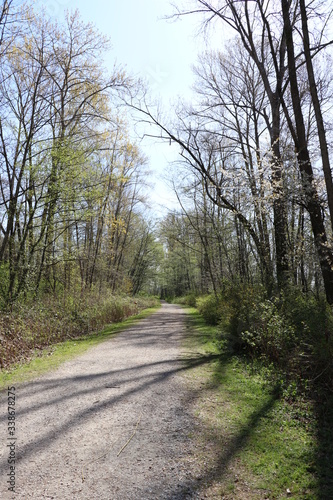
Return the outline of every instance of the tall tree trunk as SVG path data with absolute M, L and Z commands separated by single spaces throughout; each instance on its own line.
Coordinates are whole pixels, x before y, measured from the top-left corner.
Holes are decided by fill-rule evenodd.
M 276 98 L 273 105 L 271 102 L 272 112 L 271 145 L 272 149 L 272 184 L 274 197 L 273 202 L 274 224 L 274 229 L 276 253 L 276 266 L 277 280 L 279 289 L 283 288 L 288 278 L 289 270 L 287 248 L 287 223 L 282 170 L 282 162 L 280 148 L 280 134 L 281 130 L 280 117 L 280 100 Z
M 315 114 L 319 139 L 322 161 L 327 193 L 328 203 L 332 229 L 333 229 L 333 185 L 332 178 L 325 127 L 316 83 L 315 79 L 310 47 L 310 43 L 306 8 L 304 0 L 300 0 L 300 9 L 302 21 L 302 27 L 304 51 L 305 58 L 310 87 L 310 91 Z
M 298 163 L 301 174 L 305 205 L 309 213 L 316 248 L 319 259 L 327 300 L 329 304 L 333 304 L 333 254 L 332 249 L 328 243 L 322 210 L 314 183 L 314 177 L 307 143 L 305 127 L 297 78 L 292 28 L 290 20 L 288 0 L 281 0 L 285 33 L 287 46 L 290 87 L 296 126 L 295 146 L 298 154 Z

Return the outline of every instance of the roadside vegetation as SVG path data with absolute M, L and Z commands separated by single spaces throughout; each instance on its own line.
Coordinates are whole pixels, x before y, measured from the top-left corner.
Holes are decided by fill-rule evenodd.
M 53 346 L 64 341 L 77 339 L 134 315 L 159 301 L 148 297 L 154 293 L 152 278 L 161 251 L 152 231 L 152 222 L 147 212 L 145 189 L 147 174 L 147 159 L 130 135 L 125 111 L 121 106 L 121 94 L 137 88 L 138 82 L 117 65 L 110 70 L 103 66 L 103 59 L 110 47 L 109 40 L 91 24 L 83 22 L 78 11 L 66 13 L 62 19 L 53 19 L 31 2 L 0 1 L 0 332 L 0 370 L 6 370 L 18 363 L 26 362 L 46 348 L 53 353 Z
M 52 348 L 46 352 L 51 353 L 54 345 L 69 340 L 80 339 L 87 335 L 96 335 L 107 326 L 111 324 L 117 324 L 130 317 L 138 315 L 145 309 L 158 306 L 159 300 L 153 297 L 134 297 L 115 295 L 106 292 L 102 295 L 90 293 L 86 296 L 73 299 L 73 297 L 55 298 L 56 297 L 45 298 L 37 303 L 27 303 L 19 305 L 10 312 L 3 313 L 0 317 L 0 357 L 1 369 L 7 370 L 17 363 L 27 362 L 37 355 L 44 355 L 45 348 Z
M 333 431 L 331 423 L 333 418 L 332 375 L 332 339 L 322 341 L 323 330 L 332 319 L 331 314 L 324 301 L 310 303 L 300 295 L 292 297 L 279 304 L 262 299 L 259 290 L 244 289 L 240 295 L 230 289 L 217 299 L 213 296 L 199 297 L 187 296 L 175 301 L 190 307 L 197 303 L 197 309 L 189 308 L 188 330 L 186 349 L 204 356 L 205 362 L 190 370 L 189 381 L 198 391 L 196 413 L 202 425 L 198 438 L 202 449 L 201 461 L 206 471 L 203 481 L 210 497 L 241 498 L 270 498 L 327 499 L 333 497 Z
M 112 337 L 112 336 L 151 314 L 160 306 L 160 302 L 153 298 L 143 298 L 135 301 L 120 297 L 116 298 L 110 297 L 109 308 L 110 312 L 99 318 L 101 322 L 97 330 L 90 330 L 87 325 L 85 329 L 80 322 L 77 326 L 77 333 L 74 328 L 70 333 L 67 323 L 68 319 L 65 314 L 63 321 L 58 323 L 59 331 L 64 328 L 68 335 L 56 336 L 47 338 L 42 334 L 43 341 L 37 346 L 27 342 L 23 343 L 25 349 L 17 350 L 17 354 L 0 373 L 0 390 L 12 385 L 31 380 L 44 373 L 56 368 L 65 361 L 84 352 L 89 348 Z M 12 337 L 12 352 L 16 352 L 14 345 L 21 345 L 22 339 L 19 334 L 18 338 Z M 117 308 L 116 315 L 111 314 Z M 22 333 L 22 328 L 18 328 L 18 332 Z M 85 310 L 87 323 L 89 319 Z M 103 307 L 107 307 L 106 300 Z M 21 325 L 24 320 L 21 318 Z M 90 321 L 90 326 L 94 323 Z
M 291 400 L 294 395 L 305 394 L 321 399 L 329 394 L 333 388 L 333 340 L 330 332 L 333 331 L 333 317 L 331 309 L 324 298 L 318 299 L 312 296 L 306 296 L 296 289 L 285 290 L 281 295 L 268 298 L 262 288 L 250 286 L 235 286 L 229 285 L 216 298 L 213 294 L 197 298 L 196 305 L 207 323 L 213 325 L 220 325 L 221 330 L 228 335 L 230 346 L 238 353 L 243 354 L 254 363 L 258 360 L 268 368 L 274 381 L 279 383 L 280 391 Z

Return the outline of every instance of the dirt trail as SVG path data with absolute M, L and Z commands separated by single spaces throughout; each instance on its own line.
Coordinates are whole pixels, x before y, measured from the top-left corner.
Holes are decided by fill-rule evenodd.
M 180 350 L 180 340 L 184 331 L 184 311 L 175 305 L 163 304 L 162 308 L 151 316 L 112 339 L 91 349 L 83 355 L 63 365 L 56 371 L 16 388 L 16 467 L 15 472 L 16 494 L 12 495 L 7 489 L 8 460 L 7 393 L 1 393 L 0 436 L 1 498 L 30 499 L 69 499 L 132 500 L 200 498 L 192 489 L 193 479 L 189 464 L 193 462 L 190 435 L 193 430 L 193 419 L 187 411 L 187 393 L 181 378 L 183 366 Z

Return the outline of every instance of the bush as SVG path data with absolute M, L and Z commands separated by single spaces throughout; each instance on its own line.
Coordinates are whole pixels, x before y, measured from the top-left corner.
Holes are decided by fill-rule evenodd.
M 185 297 L 185 303 L 187 306 L 195 308 L 197 304 L 196 305 L 197 299 L 197 298 L 195 294 L 193 292 Z
M 247 351 L 254 355 L 256 355 L 275 363 L 279 363 L 283 360 L 293 347 L 296 339 L 295 328 L 290 324 L 279 310 L 275 302 L 268 300 L 253 304 L 253 308 L 248 317 L 249 329 L 241 332 L 240 336 Z
M 279 376 L 285 387 L 297 387 L 302 391 L 312 390 L 312 394 L 323 391 L 333 392 L 333 312 L 323 297 L 320 301 L 313 296 L 305 295 L 297 289 L 291 288 L 278 297 L 268 299 L 262 287 L 227 285 L 217 302 L 212 296 L 202 299 L 200 311 L 210 324 L 219 322 L 222 330 L 229 337 L 229 345 L 234 351 L 249 355 L 252 360 L 259 359 L 271 370 L 272 376 Z
M 198 297 L 196 303 L 198 309 L 200 313 L 204 318 L 207 324 L 212 325 L 217 325 L 220 321 L 222 316 L 222 312 L 221 301 L 215 295 L 211 294 L 203 297 Z
M 0 314 L 0 368 L 6 368 L 15 363 L 30 356 L 32 352 L 71 338 L 76 338 L 89 333 L 103 329 L 108 324 L 118 322 L 139 312 L 143 309 L 157 305 L 159 301 L 155 298 L 116 296 L 107 291 L 102 294 L 93 291 L 75 296 L 65 296 L 61 298 L 46 296 L 38 301 L 27 304 L 16 305 L 13 311 Z
M 179 297 L 173 300 L 173 302 L 179 304 L 195 308 L 197 304 L 196 305 L 197 298 L 195 293 L 191 293 L 187 295 L 182 297 Z

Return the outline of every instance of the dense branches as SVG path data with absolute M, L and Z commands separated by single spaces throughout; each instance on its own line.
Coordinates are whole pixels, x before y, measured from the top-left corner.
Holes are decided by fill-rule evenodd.
M 131 290 L 130 270 L 132 262 L 123 263 L 130 243 L 133 216 L 140 217 L 140 188 L 145 170 L 146 160 L 135 145 L 127 138 L 126 122 L 119 115 L 117 94 L 135 84 L 117 67 L 110 76 L 100 63 L 102 55 L 108 47 L 108 41 L 90 25 L 84 25 L 77 12 L 68 14 L 64 24 L 53 23 L 26 6 L 13 14 L 8 3 L 1 17 L 4 38 L 8 38 L 7 50 L 2 53 L 0 92 L 0 199 L 1 232 L 0 241 L 1 295 L 4 302 L 13 302 L 23 293 L 37 294 L 42 290 L 50 291 L 69 290 L 74 287 L 91 288 L 96 282 L 118 289 Z M 147 239 L 146 229 L 138 237 L 138 246 L 141 238 Z
M 207 53 L 200 59 L 196 68 L 197 80 L 196 90 L 199 97 L 193 105 L 183 109 L 174 128 L 158 123 L 162 131 L 161 137 L 166 136 L 180 145 L 184 165 L 190 166 L 194 174 L 202 177 L 209 202 L 234 215 L 238 253 L 244 253 L 244 234 L 249 245 L 253 248 L 267 289 L 270 294 L 275 278 L 280 292 L 289 283 L 300 279 L 303 287 L 307 289 L 314 271 L 311 265 L 305 271 L 305 262 L 309 265 L 307 257 L 299 255 L 307 248 L 316 248 L 315 267 L 319 264 L 328 303 L 333 303 L 333 255 L 330 232 L 333 223 L 330 216 L 328 227 L 325 222 L 326 205 L 331 212 L 332 184 L 327 136 L 328 107 L 325 100 L 330 94 L 330 80 L 315 74 L 323 49 L 330 47 L 325 38 L 330 12 L 324 12 L 321 2 L 289 2 L 285 0 L 236 2 L 232 0 L 211 1 L 205 0 L 193 0 L 194 9 L 187 11 L 178 10 L 178 16 L 197 13 L 203 16 L 206 29 L 214 22 L 214 29 L 227 26 L 234 36 L 222 52 Z M 318 171 L 319 158 L 322 162 L 323 174 Z M 306 231 L 310 226 L 312 232 L 313 242 Z M 316 17 L 316 26 L 311 22 Z

